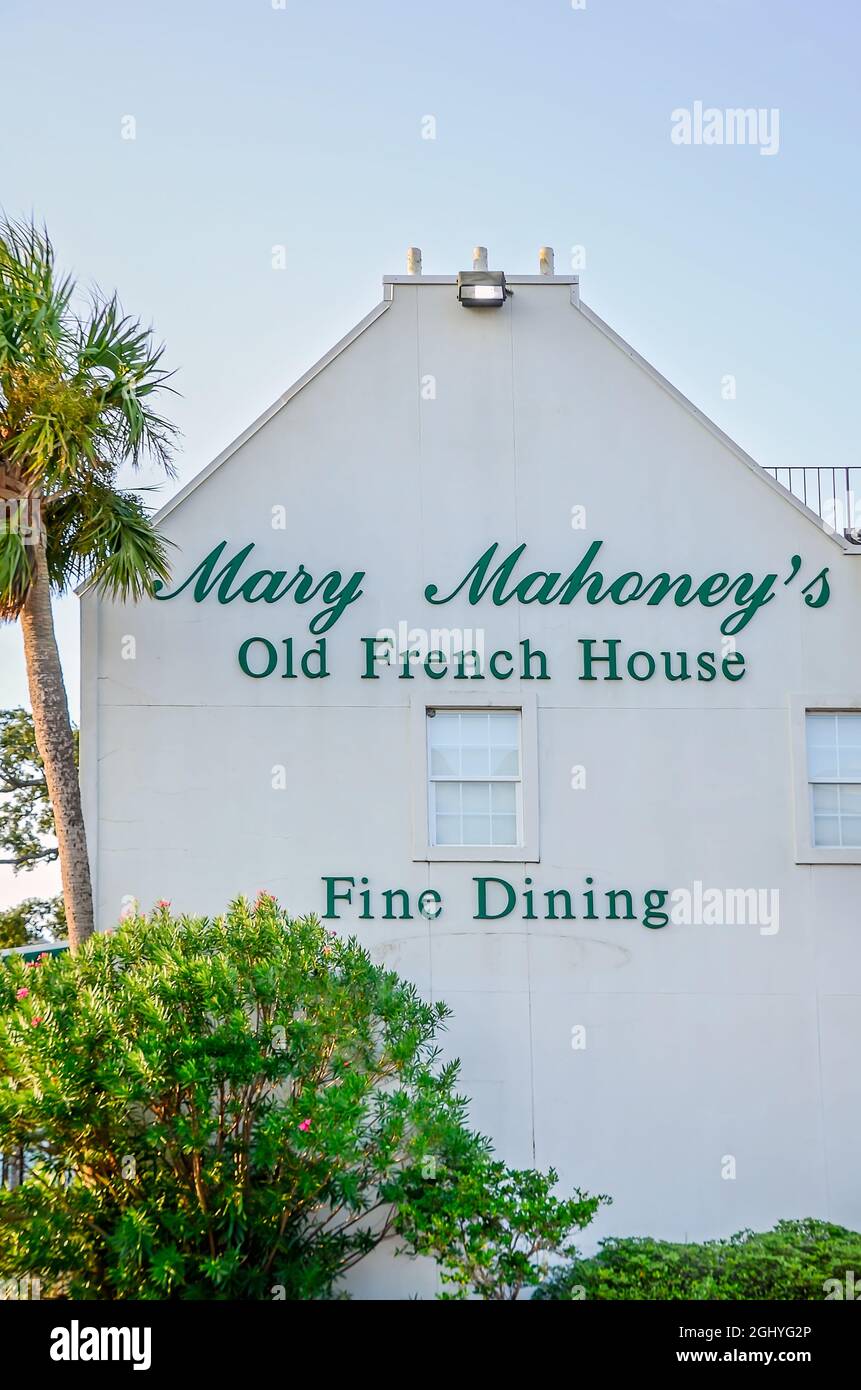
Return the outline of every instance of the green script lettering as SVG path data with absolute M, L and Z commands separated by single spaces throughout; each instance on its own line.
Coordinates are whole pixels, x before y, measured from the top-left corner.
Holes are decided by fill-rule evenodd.
M 657 606 L 669 597 L 678 608 L 698 603 L 707 609 L 726 603 L 735 605 L 719 625 L 722 633 L 732 636 L 742 631 L 753 619 L 758 611 L 773 600 L 778 574 L 771 572 L 759 578 L 746 571 L 734 577 L 720 570 L 697 582 L 691 574 L 660 572 L 648 580 L 638 571 L 627 571 L 606 583 L 603 572 L 593 566 L 605 542 L 598 540 L 592 542 L 567 578 L 559 570 L 536 570 L 518 577 L 517 570 L 527 548 L 523 542 L 499 560 L 499 542 L 492 543 L 465 574 L 447 593 L 442 593 L 438 584 L 428 584 L 424 591 L 425 600 L 437 606 L 449 603 L 464 591 L 467 602 L 474 607 L 487 595 L 496 607 L 510 602 L 570 605 L 582 591 L 588 604 L 595 605 L 609 599 L 612 604 L 621 605 L 644 600 L 647 606 Z M 803 589 L 804 603 L 811 607 L 820 607 L 829 601 L 830 591 L 825 568 Z
M 319 598 L 324 604 L 309 622 L 309 629 L 316 637 L 332 628 L 348 607 L 362 596 L 361 583 L 365 576 L 365 571 L 355 571 L 345 579 L 340 569 L 329 571 L 318 583 L 301 563 L 290 578 L 284 570 L 261 569 L 247 576 L 236 588 L 231 587 L 238 581 L 240 571 L 255 547 L 253 541 L 239 550 L 219 569 L 227 545 L 227 541 L 220 541 L 176 588 L 167 593 L 162 581 L 156 580 L 154 586 L 156 600 L 166 601 L 177 597 L 193 584 L 192 598 L 195 603 L 202 603 L 217 586 L 217 602 L 225 606 L 240 597 L 247 603 L 275 603 L 291 593 L 295 602 L 303 605 Z

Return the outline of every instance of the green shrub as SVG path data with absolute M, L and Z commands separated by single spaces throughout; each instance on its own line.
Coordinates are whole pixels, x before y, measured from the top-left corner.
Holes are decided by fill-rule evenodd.
M 604 1300 L 821 1300 L 826 1297 L 825 1280 L 834 1279 L 843 1285 L 847 1271 L 861 1271 L 861 1234 L 826 1222 L 810 1219 L 779 1222 L 773 1230 L 760 1234 L 745 1229 L 728 1239 L 695 1244 L 679 1244 L 646 1238 L 614 1238 L 601 1240 L 598 1254 L 560 1266 L 532 1297 L 547 1300 L 593 1299 Z
M 43 1298 L 320 1298 L 337 1296 L 340 1277 L 394 1229 L 399 1203 L 403 1213 L 402 1240 L 410 1251 L 440 1243 L 428 1233 L 438 1208 L 466 1207 L 478 1174 L 492 1175 L 498 1187 L 508 1170 L 491 1163 L 488 1142 L 465 1126 L 466 1100 L 456 1092 L 458 1064 L 440 1065 L 435 1038 L 450 1011 L 423 1003 L 412 986 L 372 963 L 365 950 L 326 931 L 315 918 L 292 920 L 265 894 L 252 906 L 240 899 L 219 919 L 173 918 L 167 904 L 89 942 L 77 955 L 0 963 L 0 1151 L 38 1155 L 21 1186 L 0 1192 L 0 1278 L 40 1278 Z M 547 1248 L 564 1249 L 564 1224 L 548 1193 L 531 1193 L 515 1220 L 533 1222 L 538 1242 L 549 1239 L 547 1222 L 557 1221 Z M 487 1237 L 507 1248 L 508 1233 L 500 1226 Z M 569 1214 L 587 1219 L 579 1203 Z
M 407 1238 L 410 1251 L 436 1257 L 447 1286 L 440 1299 L 464 1299 L 472 1294 L 484 1300 L 516 1300 L 524 1289 L 537 1286 L 546 1267 L 546 1253 L 571 1254 L 570 1235 L 590 1223 L 599 1205 L 610 1201 L 606 1196 L 591 1197 L 577 1190 L 571 1199 L 558 1199 L 551 1194 L 558 1180 L 553 1169 L 547 1175 L 533 1170 L 510 1170 L 503 1163 L 487 1160 L 468 1165 L 456 1181 L 434 1188 L 411 1177 L 404 1180 L 399 1197 L 396 1230 Z

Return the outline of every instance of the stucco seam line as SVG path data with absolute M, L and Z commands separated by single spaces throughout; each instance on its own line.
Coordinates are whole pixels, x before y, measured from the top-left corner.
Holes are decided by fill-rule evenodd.
M 816 989 L 813 1002 L 815 1017 L 817 1056 L 816 1062 L 817 1070 L 822 1167 L 825 1189 L 826 1210 L 830 1219 L 833 1211 L 832 1198 L 831 1165 L 828 1138 L 829 1131 L 825 1100 L 826 1070 L 823 1052 L 823 1031 L 822 1006 L 825 999 L 832 997 Z M 817 898 L 816 890 L 815 865 L 808 863 L 806 876 L 807 898 L 806 906 L 809 915 L 815 922 Z M 817 980 L 819 979 L 821 934 L 814 930 L 812 942 L 812 953 Z
M 592 703 L 552 704 L 543 701 L 538 705 L 539 710 L 571 711 L 593 710 L 597 712 L 635 712 L 640 715 L 646 714 L 651 711 L 694 712 L 704 714 L 742 709 L 746 712 L 783 712 L 785 707 L 782 703 L 768 704 L 748 704 L 741 706 L 734 704 L 715 704 L 705 707 L 694 704 L 666 704 L 638 705 L 600 704 Z
M 286 711 L 302 709 L 324 712 L 328 710 L 409 711 L 408 705 L 398 703 L 386 704 L 344 704 L 296 703 L 214 704 L 197 701 L 185 703 L 156 701 L 146 702 L 122 702 L 100 701 L 100 708 L 112 710 L 176 710 L 185 709 L 199 711 L 246 711 L 271 710 Z M 693 712 L 697 714 L 744 710 L 749 712 L 783 712 L 784 706 L 780 704 L 746 705 L 742 707 L 734 704 L 709 706 L 707 710 L 697 705 L 657 704 L 648 706 L 586 703 L 576 704 L 550 704 L 542 701 L 538 706 L 538 711 L 547 710 L 566 712 L 584 711 L 645 714 L 651 711 L 680 713 Z M 436 690 L 436 698 L 459 693 Z M 512 691 L 512 700 L 517 701 Z
M 542 988 L 538 983 L 532 987 L 536 995 L 543 997 L 551 995 L 586 996 L 590 999 L 635 999 L 648 1000 L 654 998 L 734 1000 L 739 998 L 750 999 L 793 999 L 801 1002 L 810 1001 L 816 995 L 797 991 L 757 991 L 741 992 L 730 989 L 719 991 L 690 989 L 669 991 L 648 986 L 639 991 L 599 991 L 586 988 L 570 991 L 560 986 Z M 607 937 L 580 937 L 560 935 L 548 938 L 555 940 L 572 940 L 581 946 L 593 940 L 605 945 Z M 494 989 L 488 993 L 521 999 L 528 993 L 525 987 L 521 989 Z M 467 987 L 460 989 L 447 987 L 444 992 L 447 1001 L 461 995 L 473 995 L 476 991 Z M 118 850 L 109 852 L 121 855 L 129 851 Z
M 416 407 L 418 466 L 418 503 L 420 524 L 419 541 L 420 562 L 424 573 L 425 519 L 424 494 L 425 480 L 425 471 L 422 396 L 422 351 L 420 301 L 416 290 L 415 299 L 415 329 L 416 375 L 419 388 L 416 393 Z
M 712 420 L 581 300 L 575 309 L 602 333 L 636 365 L 661 387 L 719 442 L 727 448 L 785 503 L 789 504 L 816 527 L 817 531 L 834 544 L 842 555 L 852 555 L 861 549 L 845 545 L 825 527 L 818 516 L 778 482 Z
M 392 296 L 389 294 L 344 337 L 300 377 L 268 408 L 209 464 L 194 477 L 154 515 L 153 520 L 158 525 L 183 502 L 222 465 L 226 462 L 276 414 L 383 315 L 392 305 Z M 87 580 L 74 591 L 79 595 L 85 593 L 93 581 Z

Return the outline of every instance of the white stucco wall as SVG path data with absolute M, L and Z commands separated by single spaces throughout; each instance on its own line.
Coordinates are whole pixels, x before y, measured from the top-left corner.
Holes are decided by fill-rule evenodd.
M 165 518 L 179 581 L 223 538 L 231 552 L 254 540 L 254 567 L 365 570 L 364 593 L 328 634 L 328 680 L 249 679 L 238 669 L 237 648 L 252 634 L 305 643 L 312 605 L 193 602 L 190 594 L 123 610 L 83 596 L 83 778 L 101 925 L 115 921 L 125 896 L 214 914 L 235 894 L 270 890 L 296 912 L 322 909 L 322 875 L 366 875 L 374 888 L 440 889 L 445 909 L 437 921 L 361 922 L 348 910 L 339 924 L 455 1013 L 445 1046 L 460 1057 L 475 1124 L 491 1134 L 506 1161 L 557 1167 L 563 1183 L 611 1193 L 615 1202 L 590 1232 L 701 1238 L 808 1214 L 861 1227 L 857 1163 L 861 1133 L 861 979 L 856 866 L 795 863 L 790 697 L 861 695 L 859 563 L 773 489 L 574 305 L 566 283 L 519 284 L 503 310 L 464 311 L 451 284 L 395 284 L 388 309 Z M 363 682 L 360 638 L 403 621 L 410 627 L 483 628 L 487 652 L 529 639 L 549 656 L 550 681 L 485 681 L 488 693 L 517 705 L 522 689 L 538 700 L 540 863 L 498 866 L 413 860 L 410 698 L 452 699 L 464 681 L 399 680 L 395 669 Z M 577 638 L 620 638 L 625 649 L 719 650 L 723 607 L 507 604 L 429 606 L 424 585 L 452 589 L 490 543 L 529 546 L 520 569 L 570 570 L 596 537 L 604 573 L 788 573 L 790 555 L 803 556 L 803 577 L 783 586 L 736 639 L 747 669 L 740 682 L 580 682 Z M 637 922 L 473 921 L 472 875 L 481 872 L 580 892 L 587 874 L 598 888 L 755 887 L 780 890 L 779 932 L 765 936 L 754 926 L 677 926 L 650 931 Z M 429 1275 L 374 1259 L 357 1286 L 371 1296 L 429 1286 Z M 832 599 L 816 612 L 803 605 L 800 588 L 828 564 Z M 272 790 L 272 766 L 287 767 L 287 791 Z M 571 529 L 572 506 L 586 506 L 587 529 Z M 586 789 L 571 789 L 572 766 L 586 767 Z M 276 505 L 287 507 L 286 531 L 270 527 Z M 723 1156 L 736 1157 L 736 1179 L 721 1177 Z M 574 1026 L 586 1026 L 586 1048 L 571 1048 Z M 420 381 L 432 374 L 437 397 L 422 399 Z M 135 637 L 135 659 L 123 659 L 126 636 Z

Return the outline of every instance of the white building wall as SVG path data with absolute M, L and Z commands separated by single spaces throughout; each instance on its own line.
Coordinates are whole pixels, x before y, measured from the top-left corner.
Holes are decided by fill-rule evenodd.
M 296 913 L 322 909 L 322 875 L 367 875 L 373 888 L 440 889 L 445 907 L 437 921 L 360 922 L 348 910 L 340 925 L 455 1013 L 445 1048 L 460 1057 L 475 1124 L 490 1133 L 507 1162 L 557 1167 L 563 1182 L 614 1196 L 591 1232 L 703 1238 L 810 1214 L 861 1227 L 861 1197 L 854 1171 L 861 1137 L 861 981 L 856 866 L 795 863 L 790 696 L 861 696 L 857 619 L 861 568 L 573 304 L 567 283 L 518 284 L 503 310 L 463 311 L 450 284 L 395 284 L 389 308 L 165 518 L 178 582 L 223 538 L 230 553 L 254 540 L 253 568 L 365 570 L 364 593 L 328 634 L 328 680 L 248 679 L 235 656 L 247 636 L 306 641 L 310 607 L 178 598 L 124 609 L 84 596 L 84 784 L 101 926 L 116 920 L 126 896 L 214 914 L 235 894 L 270 890 Z M 540 863 L 522 864 L 427 863 L 413 860 L 410 696 L 449 700 L 468 683 L 383 670 L 378 681 L 363 681 L 360 638 L 405 621 L 409 627 L 482 628 L 487 652 L 529 639 L 549 657 L 550 681 L 484 681 L 488 694 L 512 700 L 534 692 L 538 704 Z M 580 682 L 577 638 L 620 638 L 625 649 L 720 650 L 722 607 L 546 605 L 427 604 L 425 584 L 451 590 L 490 543 L 529 546 L 519 569 L 571 569 L 596 537 L 604 573 L 788 573 L 790 555 L 803 556 L 803 577 L 783 586 L 736 639 L 748 669 L 740 682 Z M 472 878 L 477 872 L 580 892 L 587 874 L 598 888 L 757 887 L 780 890 L 779 932 L 765 936 L 753 926 L 671 926 L 649 931 L 637 922 L 473 921 Z M 358 1285 L 365 1293 L 406 1292 L 418 1270 L 394 1274 L 377 1258 Z M 800 586 L 830 565 L 831 602 L 817 611 L 803 605 Z M 272 530 L 272 507 L 286 506 L 287 530 Z M 571 790 L 572 766 L 586 767 L 586 790 Z M 274 765 L 286 767 L 287 791 L 272 791 Z M 573 506 L 586 506 L 587 529 L 571 529 Z M 573 1026 L 586 1025 L 586 1049 L 571 1049 Z M 736 1157 L 736 1179 L 721 1178 L 723 1156 Z M 435 378 L 435 399 L 422 399 L 421 380 Z

